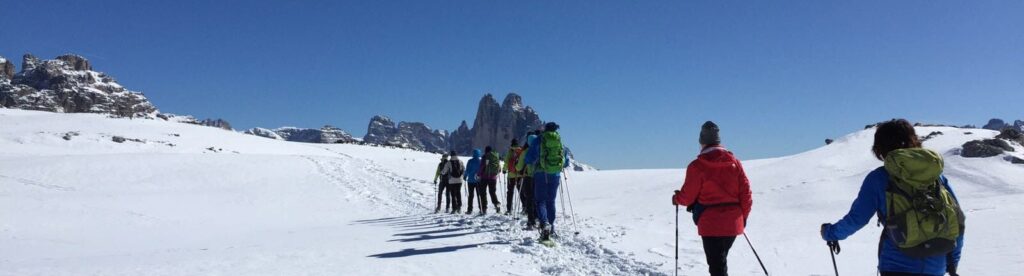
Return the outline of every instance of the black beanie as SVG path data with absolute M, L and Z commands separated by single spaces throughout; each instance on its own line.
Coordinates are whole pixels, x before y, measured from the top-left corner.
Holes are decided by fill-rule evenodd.
M 548 122 L 544 127 L 544 131 L 556 131 L 560 128 L 559 125 L 554 122 Z
M 699 143 L 705 145 L 717 145 L 721 143 L 718 126 L 712 121 L 707 121 L 702 125 L 699 138 Z

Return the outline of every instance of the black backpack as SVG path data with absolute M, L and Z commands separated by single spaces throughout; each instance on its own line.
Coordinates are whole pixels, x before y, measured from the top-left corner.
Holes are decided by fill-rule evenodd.
M 449 160 L 451 168 L 449 174 L 452 177 L 459 178 L 463 177 L 464 169 L 460 161 L 456 160 Z

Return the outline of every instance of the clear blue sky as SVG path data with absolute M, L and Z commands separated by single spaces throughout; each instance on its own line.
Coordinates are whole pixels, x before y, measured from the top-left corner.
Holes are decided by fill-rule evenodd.
M 164 112 L 228 119 L 236 128 L 334 125 L 361 136 L 371 116 L 382 113 L 397 120 L 422 121 L 436 128 L 454 129 L 462 119 L 471 122 L 482 94 L 517 92 L 546 119 L 560 122 L 564 136 L 579 158 L 602 168 L 681 168 L 696 155 L 699 125 L 710 118 L 722 126 L 724 143 L 745 160 L 786 155 L 822 146 L 825 139 L 858 130 L 865 124 L 899 116 L 916 121 L 982 125 L 988 118 L 1024 119 L 1024 2 L 1018 1 L 347 1 L 0 1 L 0 55 L 19 61 L 25 51 L 47 59 L 68 51 L 88 57 L 96 69 L 111 74 L 130 89 L 142 91 Z

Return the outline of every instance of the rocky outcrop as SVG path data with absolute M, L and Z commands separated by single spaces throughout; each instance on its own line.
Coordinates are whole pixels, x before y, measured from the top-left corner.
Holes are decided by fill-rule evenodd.
M 13 63 L 6 59 L 0 56 L 0 83 L 4 79 L 8 80 L 12 79 L 15 73 L 15 69 Z
M 990 119 L 988 123 L 981 128 L 992 130 L 1001 130 L 1007 127 L 1009 127 L 1003 120 L 994 118 L 995 119 Z
M 480 101 L 473 127 L 470 131 L 471 145 L 468 149 L 460 145 L 452 145 L 452 149 L 458 149 L 459 154 L 467 154 L 474 148 L 483 148 L 490 146 L 500 152 L 506 152 L 512 139 L 523 139 L 528 131 L 538 129 L 544 123 L 539 116 L 531 107 L 523 105 L 521 96 L 511 92 L 506 97 L 500 106 L 491 94 L 485 95 Z
M 206 126 L 214 127 L 232 131 L 235 130 L 231 127 L 230 123 L 225 120 L 219 118 L 217 119 L 209 119 L 209 118 L 198 122 L 198 124 Z
M 41 60 L 27 53 L 23 58 L 21 71 L 6 80 L 0 80 L 0 107 L 71 113 L 103 113 L 126 117 L 153 117 L 158 111 L 142 93 L 125 89 L 111 77 L 103 73 L 92 70 L 92 66 L 84 57 L 69 54 L 60 56 L 52 60 Z M 0 75 L 9 75 L 7 65 L 0 65 Z M 10 64 L 9 60 L 3 64 Z
M 456 130 L 452 132 L 449 138 L 449 150 L 453 150 L 461 154 L 466 154 L 471 153 L 473 148 L 472 144 L 473 136 L 472 130 L 468 126 L 467 122 L 464 119 Z
M 982 140 L 975 140 L 965 143 L 961 151 L 961 156 L 970 158 L 975 157 L 990 157 L 999 155 L 1007 151 L 1013 152 L 1014 150 L 1006 141 L 998 139 L 986 139 Z
M 447 151 L 449 134 L 445 131 L 432 129 L 428 126 L 422 123 L 416 122 L 401 122 L 396 124 L 393 120 L 385 116 L 374 116 L 371 120 L 368 126 L 367 132 L 362 141 L 368 143 L 401 147 L 432 152 L 442 152 Z
M 278 140 L 285 140 L 285 139 L 272 130 L 264 128 L 252 128 L 245 131 L 243 132 L 246 134 L 262 137 L 267 138 Z
M 326 125 L 319 129 L 314 129 L 287 127 L 280 128 L 273 130 L 281 139 L 295 142 L 318 143 L 352 143 L 357 141 L 349 134 L 338 128 L 328 125 Z M 256 135 L 257 131 L 247 131 L 246 133 Z M 273 138 L 271 135 L 257 135 L 263 137 Z
M 994 137 L 998 139 L 1003 139 L 1009 141 L 1014 142 L 1020 145 L 1024 146 L 1024 133 L 1018 129 L 1012 128 L 1004 128 L 998 135 Z

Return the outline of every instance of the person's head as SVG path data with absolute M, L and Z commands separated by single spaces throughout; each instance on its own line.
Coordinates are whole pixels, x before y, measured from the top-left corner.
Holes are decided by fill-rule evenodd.
M 490 146 L 486 146 L 484 152 L 486 153 L 490 153 L 492 151 L 492 147 Z
M 514 138 L 511 141 L 511 147 L 515 147 L 518 146 L 518 140 Z
M 544 127 L 544 131 L 549 132 L 553 131 L 557 131 L 560 127 L 557 123 L 553 122 L 547 122 Z
M 481 150 L 479 149 L 474 149 L 473 152 L 473 158 L 479 158 L 481 155 Z
M 441 160 L 447 160 L 449 156 L 449 154 L 448 153 L 444 153 L 443 155 L 442 153 Z
M 721 141 L 719 134 L 719 128 L 713 121 L 707 121 L 702 125 L 699 137 L 699 144 L 703 147 L 720 145 Z
M 456 151 L 452 150 L 451 152 L 450 150 L 449 156 L 450 158 L 454 158 L 458 156 L 457 155 Z
M 879 124 L 876 129 L 872 151 L 876 158 L 883 161 L 888 153 L 898 149 L 911 148 L 916 148 L 921 147 L 921 143 L 911 123 L 904 119 L 892 119 L 892 120 Z

